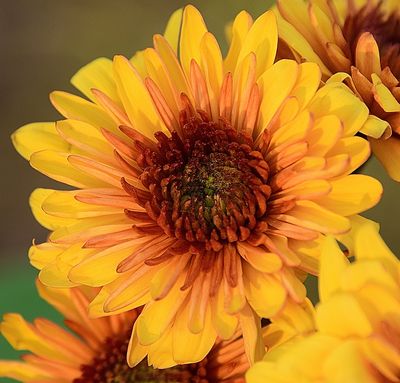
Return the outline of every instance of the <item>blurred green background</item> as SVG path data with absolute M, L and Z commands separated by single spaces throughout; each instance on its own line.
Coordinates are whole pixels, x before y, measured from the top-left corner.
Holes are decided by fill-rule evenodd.
M 135 51 L 152 45 L 152 34 L 162 32 L 171 12 L 189 2 L 174 0 L 56 0 L 0 0 L 0 92 L 1 146 L 2 160 L 0 164 L 1 183 L 0 260 L 0 316 L 7 312 L 21 312 L 28 320 L 41 315 L 60 321 L 57 314 L 37 297 L 34 287 L 35 271 L 29 266 L 26 255 L 33 237 L 38 243 L 45 239 L 46 233 L 33 219 L 28 206 L 29 193 L 36 187 L 56 187 L 54 183 L 30 168 L 28 163 L 17 155 L 11 144 L 10 135 L 16 128 L 32 121 L 51 121 L 60 117 L 48 102 L 48 95 L 53 89 L 75 91 L 69 83 L 70 77 L 82 66 L 100 56 L 111 57 L 115 54 L 123 54 L 130 57 Z M 400 186 L 388 179 L 379 164 L 372 159 L 362 171 L 380 179 L 385 187 L 385 194 L 379 206 L 368 212 L 367 216 L 381 223 L 382 234 L 392 249 L 397 252 L 400 247 L 400 240 L 397 230 L 396 217 L 400 216 L 400 206 L 397 197 Z M 204 0 L 191 2 L 201 10 L 211 31 L 215 33 L 225 48 L 224 27 L 240 10 L 246 9 L 256 17 L 273 2 L 269 0 Z M 0 358 L 11 358 L 17 354 L 0 338 Z

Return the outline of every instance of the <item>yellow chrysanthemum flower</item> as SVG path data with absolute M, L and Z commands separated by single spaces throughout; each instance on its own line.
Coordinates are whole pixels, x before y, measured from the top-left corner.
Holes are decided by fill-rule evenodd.
M 327 243 L 322 256 L 320 282 L 319 286 L 321 303 L 317 306 L 315 315 L 317 331 L 312 335 L 287 342 L 266 355 L 265 361 L 257 363 L 247 374 L 247 383 L 357 383 L 387 383 L 400 381 L 400 263 L 383 242 L 375 225 L 363 222 L 355 235 L 355 241 L 351 246 L 356 256 L 356 262 L 350 263 L 333 240 Z
M 175 383 L 215 382 L 234 383 L 244 383 L 244 374 L 249 366 L 244 349 L 243 340 L 238 333 L 228 341 L 219 340 L 203 361 L 189 365 L 173 366 L 175 362 L 168 359 L 163 348 L 157 348 L 147 362 L 142 362 L 132 369 L 128 366 L 126 358 L 132 325 L 141 310 L 135 310 L 106 318 L 92 319 L 88 317 L 87 306 L 95 293 L 95 289 L 81 288 L 59 289 L 46 287 L 38 283 L 39 294 L 63 315 L 69 331 L 46 319 L 40 318 L 31 323 L 27 322 L 18 314 L 6 314 L 0 326 L 0 330 L 14 348 L 32 352 L 23 356 L 22 361 L 10 360 L 0 360 L 0 377 L 12 378 L 24 383 L 109 383 L 113 382 L 138 383 L 162 382 Z M 265 330 L 265 338 L 271 346 L 290 335 L 276 327 Z M 151 365 L 164 369 L 155 370 Z
M 371 115 L 362 132 L 369 136 L 373 151 L 393 179 L 400 181 L 400 9 L 398 0 L 323 0 L 319 1 L 303 0 L 278 0 L 277 16 L 281 41 L 280 57 L 296 57 L 300 62 L 305 60 L 318 63 L 322 70 L 323 78 L 327 79 L 333 75 L 330 81 L 344 81 L 366 104 L 369 108 Z
M 341 234 L 350 230 L 350 216 L 370 208 L 379 200 L 382 190 L 379 182 L 367 176 L 350 174 L 370 156 L 369 143 L 355 135 L 368 122 L 368 109 L 344 84 L 336 83 L 320 88 L 320 70 L 316 64 L 283 60 L 274 64 L 277 44 L 277 27 L 273 12 L 267 12 L 254 21 L 246 12 L 239 13 L 232 27 L 232 42 L 227 56 L 224 60 L 217 42 L 194 7 L 189 6 L 174 15 L 167 30 L 169 41 L 161 35 L 154 36 L 154 46 L 139 53 L 132 61 L 117 55 L 113 62 L 100 58 L 79 71 L 71 80 L 91 101 L 63 92 L 52 92 L 51 101 L 67 119 L 58 122 L 30 124 L 18 130 L 13 137 L 16 148 L 36 170 L 78 189 L 70 191 L 36 189 L 31 198 L 32 209 L 39 222 L 52 231 L 48 242 L 30 248 L 31 263 L 41 270 L 40 279 L 44 284 L 57 287 L 84 285 L 103 288 L 91 305 L 91 314 L 97 316 L 114 314 L 145 305 L 135 326 L 131 342 L 140 344 L 150 353 L 154 344 L 162 339 L 170 348 L 170 356 L 178 363 L 190 363 L 202 360 L 218 338 L 228 339 L 240 328 L 244 335 L 247 355 L 251 361 L 263 356 L 259 317 L 274 317 L 284 308 L 303 302 L 306 294 L 302 281 L 306 272 L 317 273 L 319 248 L 325 234 Z M 178 60 L 177 55 L 177 28 L 180 29 Z M 140 360 L 130 357 L 132 365 Z

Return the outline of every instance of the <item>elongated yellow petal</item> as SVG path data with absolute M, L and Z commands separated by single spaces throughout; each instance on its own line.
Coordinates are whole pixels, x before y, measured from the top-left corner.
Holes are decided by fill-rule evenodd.
M 316 319 L 318 330 L 324 333 L 343 338 L 355 336 L 366 337 L 371 335 L 373 330 L 372 325 L 369 321 L 367 315 L 363 310 L 363 308 L 357 301 L 355 297 L 342 293 L 338 293 L 325 302 L 317 308 Z M 346 326 L 342 324 L 346 322 Z
M 265 353 L 261 330 L 261 319 L 255 314 L 248 304 L 243 309 L 239 314 L 239 321 L 242 329 L 245 349 L 246 354 L 251 365 L 256 362 L 261 360 Z
M 111 130 L 117 130 L 117 124 L 104 109 L 97 105 L 80 97 L 61 91 L 55 91 L 50 94 L 50 100 L 54 106 L 61 114 L 67 118 L 78 120 L 88 123 L 98 128 L 102 127 Z
M 134 127 L 140 131 L 143 134 L 153 140 L 153 135 L 156 131 L 165 130 L 165 127 L 157 112 L 149 94 L 142 80 L 139 75 L 132 66 L 127 59 L 122 56 L 114 56 L 114 74 L 117 85 L 118 91 L 126 111 Z
M 58 151 L 68 151 L 70 145 L 58 135 L 54 121 L 48 123 L 44 122 L 42 123 L 31 123 L 20 128 L 13 133 L 11 137 L 14 146 L 21 156 L 28 160 L 33 153 L 46 149 L 50 149 Z
M 278 113 L 280 107 L 284 101 L 289 95 L 296 83 L 298 76 L 298 65 L 296 62 L 289 60 L 281 60 L 264 73 L 258 81 L 262 98 L 259 113 L 259 118 L 256 130 L 256 136 L 266 129 L 275 115 Z
M 77 221 L 71 217 L 55 217 L 48 214 L 44 211 L 42 207 L 45 200 L 56 191 L 49 189 L 45 189 L 39 188 L 34 191 L 30 196 L 29 203 L 36 220 L 43 226 L 50 230 L 54 230 L 58 228 L 71 225 Z
M 138 333 L 139 341 L 142 345 L 150 345 L 159 339 L 170 324 L 179 310 L 189 291 L 181 291 L 180 288 L 183 282 L 182 277 L 179 282 L 174 286 L 166 297 L 158 301 L 151 302 L 144 310 L 138 319 L 138 325 L 137 329 Z
M 92 88 L 100 90 L 114 101 L 120 103 L 117 91 L 113 77 L 112 66 L 112 60 L 102 57 L 94 60 L 80 69 L 71 79 L 71 83 L 87 97 L 95 102 L 95 99 L 92 92 Z
M 278 33 L 277 29 L 276 18 L 272 11 L 267 11 L 258 18 L 254 22 L 246 36 L 241 50 L 237 60 L 238 64 L 252 52 L 256 55 L 257 59 L 256 74 L 256 78 L 259 78 L 273 64 L 275 59 L 278 39 Z
M 183 11 L 183 16 L 181 36 L 180 41 L 180 60 L 185 74 L 187 78 L 190 78 L 190 69 L 191 61 L 194 60 L 199 64 L 201 63 L 201 42 L 206 32 L 207 34 L 207 28 L 203 19 L 199 11 L 193 5 L 187 5 Z
M 383 192 L 383 188 L 380 182 L 374 178 L 363 175 L 354 174 L 331 182 L 332 189 L 330 193 L 317 201 L 322 206 L 328 209 L 344 216 L 348 216 L 360 213 L 376 205 L 379 201 Z
M 164 32 L 164 36 L 171 46 L 176 53 L 178 49 L 178 48 L 181 30 L 182 24 L 183 12 L 183 8 L 180 8 L 173 12 L 168 21 L 166 28 Z
M 189 311 L 189 305 L 184 305 L 178 314 L 175 320 L 173 330 L 172 347 L 173 359 L 178 363 L 195 363 L 201 361 L 208 353 L 214 344 L 216 337 L 216 333 L 212 325 L 211 318 L 211 310 L 209 306 L 207 306 L 204 328 L 200 333 L 194 334 L 188 329 Z
M 319 286 L 319 295 L 322 302 L 326 301 L 330 296 L 340 289 L 341 285 L 341 280 L 346 269 L 349 263 L 333 237 L 329 236 L 325 241 L 322 250 Z
M 253 23 L 252 17 L 245 11 L 241 11 L 236 17 L 233 23 L 232 28 L 232 39 L 229 50 L 224 62 L 224 71 L 225 73 L 229 72 L 233 73 L 235 70 L 238 63 L 238 58 L 241 52 L 244 42 L 249 31 Z
M 44 150 L 35 153 L 31 156 L 30 161 L 31 166 L 42 173 L 60 182 L 66 183 L 66 184 L 80 188 L 89 187 L 87 188 L 106 187 L 109 185 L 72 167 L 68 160 L 69 154 L 48 150 Z

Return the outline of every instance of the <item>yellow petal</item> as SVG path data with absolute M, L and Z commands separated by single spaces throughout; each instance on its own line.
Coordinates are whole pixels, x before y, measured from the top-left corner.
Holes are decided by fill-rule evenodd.
M 221 285 L 216 295 L 211 298 L 211 312 L 213 325 L 219 337 L 226 340 L 230 339 L 234 334 L 236 330 L 238 323 L 238 318 L 234 315 L 230 315 L 225 312 L 224 305 L 224 290 L 222 285 Z
M 165 39 L 167 40 L 175 52 L 177 52 L 178 48 L 180 34 L 181 30 L 183 13 L 183 8 L 180 8 L 173 12 L 168 21 L 164 34 Z
M 362 133 L 370 137 L 377 139 L 382 137 L 383 138 L 388 138 L 391 134 L 391 129 L 390 124 L 386 121 L 379 118 L 373 115 L 370 115 L 360 131 Z
M 90 249 L 86 249 L 82 248 L 82 243 L 76 243 L 71 246 L 58 255 L 55 261 L 46 265 L 39 273 L 39 278 L 42 283 L 48 286 L 62 288 L 76 286 L 77 284 L 72 282 L 69 278 L 68 275 L 71 269 L 78 264 L 90 254 L 94 250 Z
M 108 185 L 100 180 L 92 177 L 72 167 L 68 160 L 69 154 L 48 150 L 44 150 L 31 155 L 30 162 L 31 166 L 42 173 L 57 181 L 80 188 L 86 188 L 107 187 Z
M 382 107 L 384 111 L 389 113 L 392 112 L 400 112 L 400 104 L 389 89 L 384 85 L 378 75 L 374 73 L 371 75 L 374 86 L 373 88 L 374 92 L 374 97 L 377 103 Z
M 199 11 L 193 5 L 189 5 L 184 8 L 183 15 L 182 28 L 180 42 L 180 60 L 187 78 L 190 78 L 190 69 L 191 61 L 194 60 L 199 64 L 201 63 L 201 49 L 200 51 L 201 42 L 205 33 L 207 33 L 207 28 L 203 19 Z
M 263 317 L 269 318 L 275 315 L 283 306 L 286 300 L 287 292 L 282 283 L 275 277 L 258 271 L 251 266 L 244 264 L 244 282 L 246 297 L 250 304 L 257 313 L 259 315 Z
M 180 364 L 187 363 L 195 363 L 204 359 L 214 345 L 216 338 L 216 333 L 212 325 L 211 316 L 211 310 L 209 304 L 207 307 L 204 329 L 198 334 L 194 334 L 188 329 L 189 313 L 189 305 L 183 305 L 175 320 L 173 328 L 172 351 L 175 362 Z
M 91 90 L 96 89 L 100 90 L 114 101 L 120 103 L 115 83 L 113 78 L 112 65 L 112 60 L 102 57 L 94 60 L 80 69 L 71 79 L 71 83 L 87 97 L 94 102 L 96 101 Z
M 257 135 L 267 128 L 273 118 L 278 112 L 280 107 L 284 101 L 289 95 L 295 85 L 298 75 L 299 67 L 297 63 L 291 60 L 280 60 L 262 75 L 258 81 L 262 98 L 259 113 L 259 118 L 255 134 Z
M 289 222 L 314 230 L 324 233 L 340 234 L 350 230 L 350 224 L 348 220 L 340 215 L 332 212 L 311 201 L 298 201 L 295 208 L 290 211 L 289 216 L 285 219 Z
M 56 127 L 59 134 L 66 142 L 72 146 L 68 150 L 68 152 L 80 154 L 84 153 L 90 157 L 97 158 L 106 162 L 110 162 L 114 160 L 113 155 L 114 148 L 105 139 L 99 129 L 89 124 L 79 121 L 70 119 L 57 122 Z
M 256 56 L 257 60 L 256 73 L 256 78 L 258 78 L 273 64 L 275 60 L 278 38 L 276 18 L 272 11 L 267 11 L 255 20 L 246 36 L 237 61 L 239 65 L 243 59 L 245 59 L 252 51 Z
M 325 376 L 329 377 L 332 383 L 354 382 L 373 383 L 377 383 L 377 380 L 368 368 L 366 368 L 366 361 L 362 354 L 356 340 L 350 340 L 350 341 L 342 343 L 339 347 L 335 348 L 329 357 L 324 365 L 324 370 Z
M 309 62 L 305 63 L 301 63 L 299 66 L 299 75 L 294 88 L 291 95 L 297 99 L 301 110 L 306 107 L 320 86 L 321 82 L 321 70 L 319 66 L 313 62 Z
M 322 253 L 320 265 L 319 292 L 319 296 L 322 303 L 325 301 L 337 291 L 341 288 L 341 280 L 345 271 L 349 264 L 349 263 L 343 253 L 340 249 L 335 239 L 331 236 L 326 238 L 326 239 L 322 249 Z
M 307 155 L 324 157 L 334 146 L 341 137 L 343 133 L 343 127 L 341 122 L 337 116 L 333 115 L 328 115 L 320 117 L 316 120 L 313 126 L 308 135 L 307 140 L 309 144 L 309 149 Z
M 28 255 L 31 264 L 36 268 L 40 270 L 48 264 L 53 262 L 57 257 L 60 254 L 64 251 L 64 247 L 55 244 L 50 242 L 46 242 L 38 245 L 34 245 L 30 247 Z
M 238 242 L 237 248 L 241 256 L 247 260 L 253 267 L 259 271 L 267 273 L 272 273 L 276 272 L 281 269 L 283 264 L 281 258 L 277 255 L 273 253 L 269 252 L 264 249 L 260 247 L 252 246 L 245 242 Z
M 57 217 L 50 215 L 43 210 L 43 205 L 45 200 L 51 195 L 55 192 L 55 190 L 49 189 L 44 189 L 40 188 L 34 190 L 30 196 L 29 201 L 30 206 L 33 214 L 36 220 L 43 226 L 50 230 L 54 230 L 60 227 L 71 225 L 77 221 L 72 217 Z
M 170 291 L 166 297 L 158 301 L 153 301 L 147 305 L 137 320 L 137 329 L 139 341 L 143 345 L 150 345 L 160 338 L 172 321 L 179 310 L 189 291 L 181 291 L 180 288 L 183 282 L 182 277 Z
M 370 157 L 371 151 L 368 141 L 361 137 L 357 136 L 353 136 L 351 137 L 347 137 L 339 140 L 329 153 L 330 156 L 336 156 L 342 154 L 347 154 L 350 159 L 350 163 L 347 169 L 344 174 L 349 174 L 353 172 L 358 168 Z
M 318 200 L 319 205 L 344 216 L 354 215 L 362 212 L 376 205 L 379 201 L 383 192 L 383 188 L 380 182 L 374 178 L 368 176 L 357 174 L 353 174 L 337 180 L 331 181 L 332 190 L 329 195 L 325 196 Z
M 121 244 L 97 251 L 72 268 L 68 273 L 68 277 L 73 283 L 84 284 L 90 286 L 99 287 L 103 286 L 118 278 L 117 266 L 137 249 L 142 243 L 137 244 L 136 241 L 128 241 Z
M 177 364 L 173 358 L 172 347 L 173 335 L 173 331 L 171 326 L 158 341 L 148 347 L 148 364 L 152 366 L 157 369 L 163 369 L 172 367 Z
M 201 42 L 201 52 L 202 58 L 201 63 L 208 90 L 208 94 L 210 101 L 213 120 L 217 121 L 220 115 L 219 112 L 219 96 L 222 84 L 223 68 L 222 55 L 217 41 L 211 33 L 205 33 Z
M 117 84 L 117 89 L 125 109 L 133 126 L 150 139 L 154 139 L 153 135 L 157 131 L 167 130 L 166 129 L 156 110 L 152 100 L 140 76 L 126 58 L 122 56 L 115 56 L 113 64 L 115 80 Z
M 33 153 L 43 150 L 48 149 L 59 151 L 68 151 L 70 145 L 62 139 L 58 134 L 54 122 L 48 123 L 42 122 L 44 123 L 33 123 L 23 126 L 14 132 L 11 137 L 13 145 L 21 156 L 28 160 Z
M 343 124 L 345 137 L 351 136 L 361 130 L 368 117 L 369 113 L 367 106 L 352 93 L 344 84 L 338 83 L 329 83 L 318 90 L 314 97 L 310 103 L 310 112 L 317 118 L 330 114 L 336 115 Z
M 261 328 L 261 320 L 252 310 L 249 305 L 246 305 L 243 310 L 239 314 L 239 321 L 243 335 L 244 345 L 246 354 L 249 361 L 251 365 L 258 361 L 262 359 L 265 353 L 264 345 L 262 337 Z
M 99 128 L 101 127 L 110 130 L 117 130 L 118 128 L 116 123 L 108 114 L 104 109 L 97 105 L 80 97 L 61 91 L 55 91 L 50 94 L 50 100 L 56 109 L 64 116 L 68 118 L 85 122 Z
M 355 254 L 357 258 L 362 259 L 384 259 L 392 264 L 394 268 L 398 267 L 398 260 L 388 247 L 384 241 L 379 234 L 379 228 L 373 221 L 365 220 L 357 226 L 355 231 L 353 235 L 355 246 Z
M 343 338 L 358 336 L 361 337 L 367 337 L 371 335 L 373 331 L 372 325 L 362 307 L 356 299 L 356 298 L 348 294 L 338 293 L 333 296 L 328 300 L 317 307 L 316 320 L 318 330 L 323 333 Z
M 229 50 L 224 62 L 224 72 L 227 73 L 229 72 L 234 73 L 235 70 L 238 63 L 238 58 L 242 49 L 244 42 L 253 22 L 252 17 L 245 11 L 241 11 L 236 17 L 233 23 L 232 28 L 232 39 Z
M 127 355 L 127 359 L 128 365 L 132 368 L 136 366 L 138 364 L 144 359 L 148 352 L 149 347 L 141 345 L 138 339 L 137 332 L 137 321 L 135 321 L 132 331 L 128 348 Z

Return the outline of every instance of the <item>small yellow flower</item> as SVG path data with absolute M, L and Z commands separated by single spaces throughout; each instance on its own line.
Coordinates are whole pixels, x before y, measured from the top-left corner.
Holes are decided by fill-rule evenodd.
M 319 288 L 321 301 L 316 310 L 316 332 L 309 336 L 295 339 L 286 343 L 267 354 L 265 360 L 255 365 L 247 374 L 247 382 L 252 383 L 268 382 L 273 383 L 387 383 L 400 381 L 400 263 L 387 247 L 380 237 L 376 226 L 370 222 L 361 222 L 355 231 L 352 242 L 348 243 L 351 253 L 355 254 L 356 260 L 351 264 L 332 239 L 327 242 L 321 260 L 321 271 Z
M 115 382 L 138 383 L 160 382 L 179 383 L 205 382 L 244 383 L 244 374 L 249 366 L 243 344 L 243 338 L 238 334 L 228 341 L 219 340 L 204 360 L 195 364 L 172 367 L 175 363 L 166 357 L 164 349 L 156 344 L 156 349 L 148 363 L 144 361 L 133 368 L 129 367 L 126 359 L 132 323 L 136 320 L 140 310 L 133 310 L 129 312 L 99 319 L 88 318 L 87 307 L 97 290 L 87 288 L 57 289 L 46 287 L 39 282 L 37 285 L 40 295 L 64 316 L 68 331 L 54 323 L 43 318 L 38 318 L 32 323 L 27 322 L 18 314 L 6 314 L 0 326 L 0 331 L 16 350 L 28 350 L 31 354 L 25 354 L 22 361 L 12 360 L 0 360 L 0 377 L 8 377 L 24 383 L 46 382 L 51 383 L 111 383 Z M 294 333 L 282 331 L 276 326 L 265 330 L 265 339 L 271 346 Z M 152 365 L 161 368 L 157 371 Z
M 371 115 L 362 132 L 368 136 L 374 153 L 383 164 L 391 177 L 400 182 L 400 9 L 398 0 L 323 0 L 319 1 L 303 0 L 279 0 L 277 9 L 279 32 L 282 41 L 279 57 L 294 57 L 301 61 L 305 60 L 318 63 L 323 73 L 324 81 L 331 77 L 330 81 L 343 81 L 368 105 Z
M 378 203 L 382 190 L 380 183 L 365 175 L 349 175 L 370 156 L 369 143 L 356 135 L 368 121 L 368 109 L 343 84 L 335 83 L 320 88 L 321 72 L 316 64 L 283 60 L 274 64 L 277 44 L 277 27 L 273 12 L 267 12 L 254 21 L 246 12 L 239 13 L 232 26 L 232 42 L 227 56 L 223 58 L 217 42 L 194 7 L 189 6 L 174 15 L 167 29 L 166 37 L 154 35 L 154 46 L 139 53 L 131 62 L 122 56 L 96 60 L 80 70 L 71 80 L 91 101 L 63 92 L 52 92 L 51 101 L 66 119 L 59 122 L 30 124 L 18 130 L 13 137 L 16 148 L 38 170 L 52 178 L 77 188 L 70 191 L 39 189 L 32 194 L 31 205 L 37 220 L 51 230 L 49 241 L 32 247 L 30 253 L 31 263 L 41 270 L 39 277 L 44 284 L 57 287 L 85 285 L 103 288 L 91 304 L 91 314 L 97 316 L 115 314 L 145 305 L 135 325 L 131 342 L 150 354 L 161 341 L 177 364 L 202 361 L 218 338 L 229 340 L 238 329 L 242 331 L 249 360 L 261 359 L 264 351 L 261 338 L 260 317 L 272 317 L 304 301 L 306 293 L 302 282 L 307 272 L 317 273 L 320 244 L 326 234 L 340 235 L 351 230 L 350 217 Z M 138 353 L 128 359 L 133 366 L 142 355 Z M 179 29 L 179 59 L 177 53 Z

